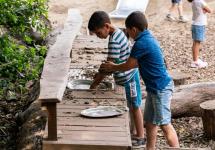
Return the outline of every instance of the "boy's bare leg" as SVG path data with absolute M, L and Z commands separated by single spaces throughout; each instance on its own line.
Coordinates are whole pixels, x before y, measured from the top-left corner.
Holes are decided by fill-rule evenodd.
M 176 8 L 176 4 L 174 3 L 172 3 L 172 5 L 170 9 L 169 10 L 169 14 L 173 14 L 172 13 Z
M 136 131 L 134 119 L 133 111 L 132 111 L 130 107 L 129 114 L 130 112 L 131 125 L 131 133 L 136 136 L 137 132 Z
M 170 147 L 179 147 L 179 143 L 177 135 L 175 130 L 173 126 L 171 125 L 173 124 L 169 124 L 167 125 L 161 125 L 161 128 L 164 133 L 164 135 L 166 138 L 167 142 Z
M 156 141 L 157 133 L 158 126 L 148 122 L 146 124 L 146 140 L 147 138 L 146 149 L 149 150 L 155 150 Z
M 193 61 L 197 61 L 199 56 L 200 44 L 201 44 L 200 41 L 193 41 L 193 45 L 192 49 L 193 55 Z
M 134 108 L 132 109 L 134 122 L 136 130 L 136 134 L 137 132 L 136 136 L 142 138 L 144 138 L 144 132 L 143 117 L 142 112 L 140 107 L 138 108 Z
M 183 16 L 183 2 L 182 1 L 178 3 L 178 9 L 179 17 Z

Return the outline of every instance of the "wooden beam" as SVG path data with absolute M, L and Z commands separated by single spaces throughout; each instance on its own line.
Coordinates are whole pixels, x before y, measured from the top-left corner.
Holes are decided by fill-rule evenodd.
M 44 108 L 45 106 L 48 114 L 48 135 L 47 140 L 49 140 L 56 141 L 57 139 L 57 116 L 56 107 L 56 103 L 50 102 L 52 103 L 43 103 L 42 105 Z
M 78 10 L 74 9 L 69 9 L 68 13 L 68 17 L 64 26 L 62 33 L 58 36 L 56 41 L 54 45 L 49 49 L 47 56 L 45 60 L 44 66 L 41 79 L 40 82 L 40 92 L 39 99 L 43 102 L 49 102 L 53 101 L 55 103 L 56 101 L 59 102 L 61 101 L 65 90 L 68 78 L 68 73 L 70 68 L 70 64 L 71 60 L 70 55 L 72 48 L 73 42 L 81 27 L 82 21 L 81 15 L 80 14 Z

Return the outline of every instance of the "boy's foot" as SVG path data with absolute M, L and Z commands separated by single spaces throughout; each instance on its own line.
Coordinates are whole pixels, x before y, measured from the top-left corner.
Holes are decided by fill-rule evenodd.
M 188 22 L 188 20 L 182 16 L 180 16 L 178 21 L 184 23 Z
M 191 63 L 191 67 L 194 68 L 206 68 L 208 65 L 208 63 L 203 61 L 200 59 L 196 60 L 198 61 L 194 61 Z
M 166 19 L 169 21 L 175 21 L 176 20 L 171 14 L 167 14 Z
M 132 139 L 132 147 L 136 149 L 138 148 L 142 148 L 145 147 L 146 143 L 146 139 L 145 138 L 141 138 L 135 137 Z

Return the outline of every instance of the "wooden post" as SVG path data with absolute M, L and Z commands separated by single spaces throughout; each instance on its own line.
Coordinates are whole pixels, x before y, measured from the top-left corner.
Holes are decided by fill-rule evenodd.
M 43 107 L 44 105 L 47 109 L 48 117 L 48 136 L 47 140 L 49 140 L 56 141 L 57 139 L 57 117 L 56 113 L 57 115 L 56 108 L 56 102 L 51 102 L 47 103 L 43 103 Z
M 200 104 L 200 108 L 202 109 L 202 118 L 204 130 L 206 134 L 207 137 L 211 139 L 215 140 L 215 100 L 209 100 L 211 101 L 207 101 Z

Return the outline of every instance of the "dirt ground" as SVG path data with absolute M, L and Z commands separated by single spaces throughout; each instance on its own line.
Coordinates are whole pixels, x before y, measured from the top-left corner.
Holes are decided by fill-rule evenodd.
M 214 34 L 215 32 L 215 14 L 213 13 L 208 16 L 208 25 L 206 29 L 206 39 L 200 52 L 200 57 L 209 63 L 208 68 L 202 69 L 194 69 L 189 67 L 192 59 L 191 49 L 192 45 L 191 32 L 191 16 L 192 18 L 191 8 L 190 4 L 184 0 L 184 11 L 185 17 L 189 20 L 188 23 L 170 22 L 165 20 L 165 17 L 171 4 L 169 0 L 151 0 L 146 11 L 146 15 L 148 19 L 149 24 L 149 28 L 158 40 L 164 52 L 165 57 L 167 64 L 169 70 L 173 69 L 177 69 L 182 71 L 182 72 L 190 74 L 191 78 L 186 83 L 190 83 L 211 81 L 215 81 L 215 52 L 214 54 L 215 46 Z M 83 18 L 83 25 L 81 30 L 81 34 L 87 34 L 87 23 L 90 16 L 94 11 L 99 10 L 103 10 L 107 12 L 111 12 L 116 6 L 118 0 L 60 0 L 49 0 L 49 18 L 51 21 L 53 28 L 62 27 L 66 18 L 68 8 L 74 8 L 79 9 Z M 184 118 L 173 120 L 173 123 L 179 135 L 181 146 L 188 147 L 207 147 L 209 143 L 209 140 L 205 139 L 202 131 L 202 127 L 201 118 L 192 117 L 190 118 Z M 124 27 L 124 20 L 112 20 L 112 22 L 115 26 L 120 27 Z M 160 132 L 159 135 L 158 145 L 166 146 L 163 136 Z M 215 0 L 206 0 L 211 8 L 215 10 Z

